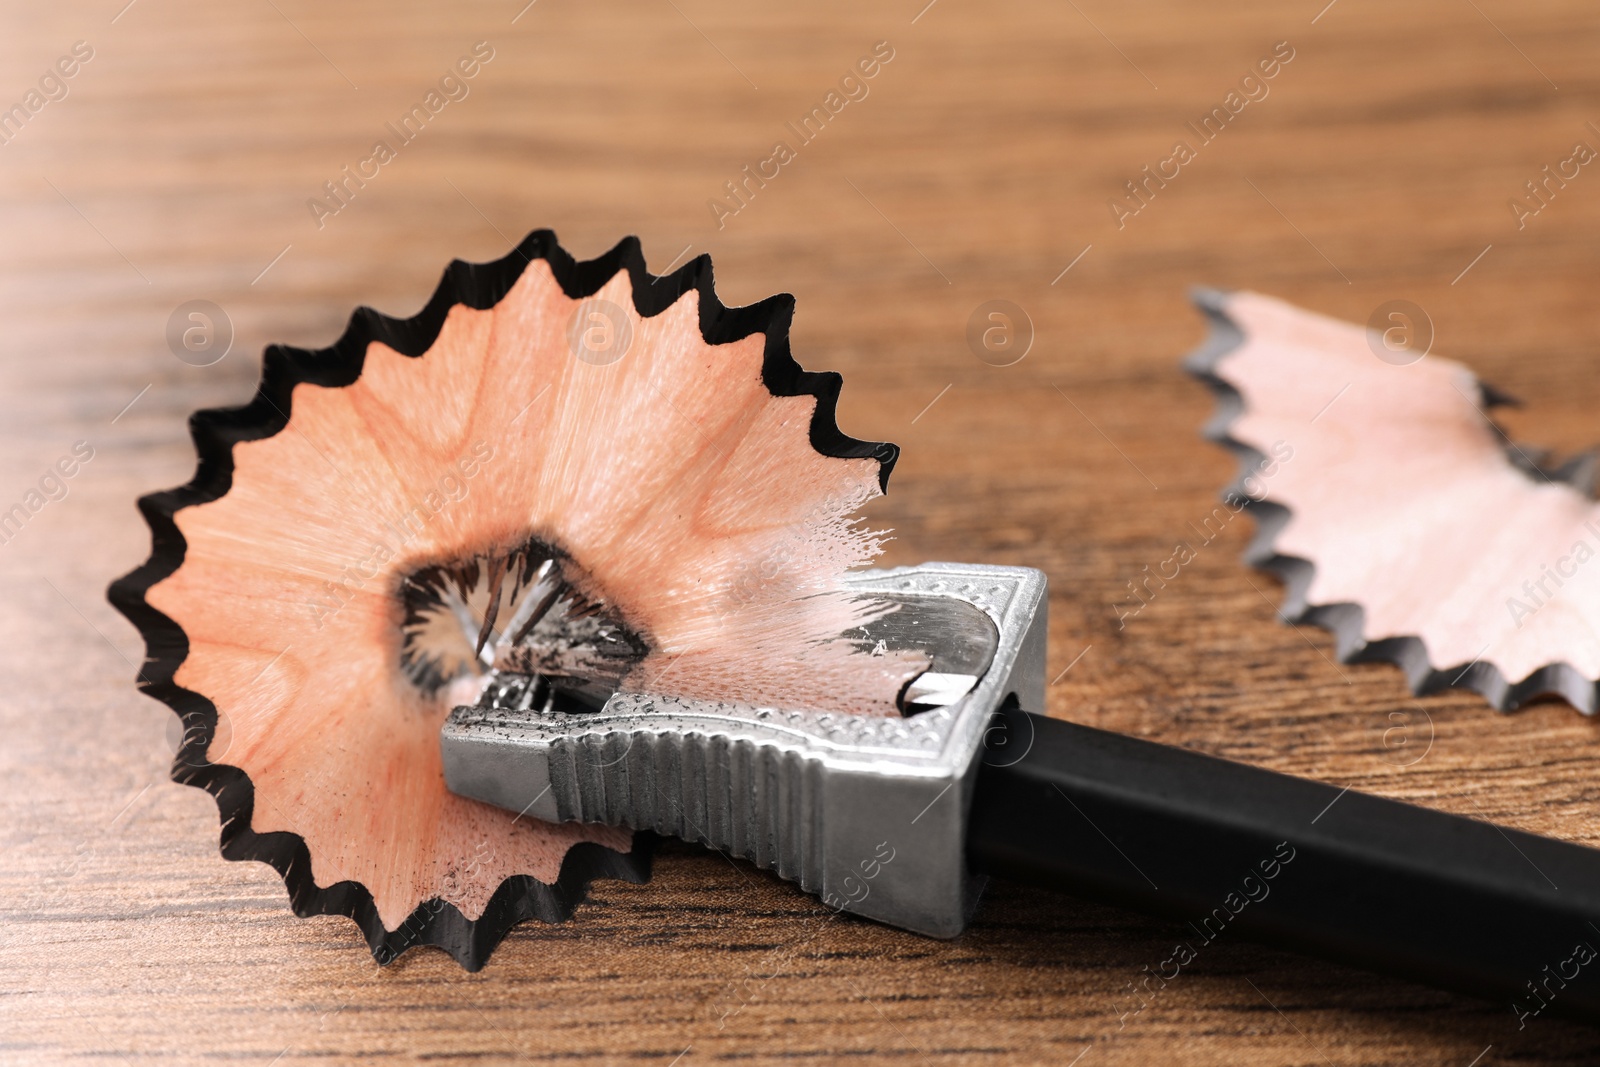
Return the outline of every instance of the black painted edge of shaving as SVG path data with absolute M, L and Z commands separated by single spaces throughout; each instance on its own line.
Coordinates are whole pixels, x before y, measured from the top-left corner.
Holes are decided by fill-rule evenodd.
M 301 382 L 338 389 L 359 379 L 369 345 L 376 341 L 416 358 L 432 347 L 454 305 L 486 310 L 500 302 L 535 259 L 545 261 L 565 293 L 574 300 L 593 295 L 620 272 L 629 273 L 634 307 L 644 318 L 659 315 L 692 290 L 699 294 L 699 329 L 707 344 L 721 345 L 764 333 L 763 382 L 774 396 L 812 395 L 817 401 L 808 433 L 812 446 L 825 457 L 877 459 L 883 489 L 899 452 L 894 444 L 858 441 L 838 429 L 835 412 L 842 379 L 837 373 L 804 371 L 792 356 L 788 336 L 795 300 L 784 293 L 744 307 L 726 307 L 715 295 L 711 259 L 702 254 L 666 276 L 649 275 L 639 240 L 630 236 L 594 260 L 578 261 L 562 248 L 552 230 L 537 230 L 499 261 L 481 264 L 452 261 L 423 309 L 410 318 L 393 318 L 365 306 L 354 311 L 342 336 L 329 347 L 313 350 L 277 345 L 266 348 L 260 382 L 252 401 L 240 407 L 198 411 L 188 421 L 199 461 L 193 479 L 185 486 L 144 496 L 137 503 L 151 530 L 152 550 L 147 562 L 110 584 L 107 599 L 141 631 L 147 653 L 137 681 L 141 690 L 171 707 L 186 729 L 170 775 L 174 781 L 206 790 L 215 798 L 222 824 L 221 851 L 226 859 L 265 861 L 283 876 L 296 915 L 340 914 L 355 920 L 379 963 L 387 963 L 412 946 L 431 945 L 447 950 L 467 971 L 480 970 L 513 926 L 532 917 L 552 924 L 568 919 L 596 878 L 642 883 L 649 878 L 651 834 L 638 834 L 628 854 L 588 842 L 568 850 L 555 883 L 547 885 L 525 875 L 508 878 L 498 887 L 481 918 L 472 921 L 439 897 L 423 902 L 396 931 L 386 931 L 367 888 L 351 880 L 319 888 L 312 878 L 309 850 L 301 836 L 286 832 L 258 833 L 251 829 L 254 787 L 245 771 L 205 759 L 217 724 L 217 707 L 206 697 L 176 684 L 173 676 L 188 654 L 188 639 L 179 624 L 147 604 L 147 590 L 182 566 L 187 546 L 173 518 L 181 509 L 218 499 L 232 487 L 234 444 L 274 436 L 289 423 L 293 388 Z
M 1202 429 L 1203 437 L 1229 450 L 1242 464 L 1235 481 L 1223 489 L 1221 498 L 1250 512 L 1257 522 L 1256 534 L 1242 556 L 1245 562 L 1282 580 L 1286 594 L 1278 615 L 1286 622 L 1314 624 L 1333 633 L 1337 658 L 1344 663 L 1388 662 L 1402 669 L 1414 695 L 1425 695 L 1456 687 L 1471 688 L 1502 712 L 1510 712 L 1541 696 L 1557 694 L 1586 715 L 1593 715 L 1600 704 L 1600 685 L 1565 663 L 1546 664 L 1513 684 L 1494 664 L 1480 661 L 1438 669 L 1432 665 L 1424 642 L 1416 635 L 1366 641 L 1363 606 L 1352 602 L 1311 604 L 1306 596 L 1316 570 L 1312 561 L 1278 552 L 1274 543 L 1292 515 L 1284 505 L 1251 497 L 1244 484 L 1246 476 L 1268 457 L 1230 434 L 1233 423 L 1245 409 L 1243 397 L 1220 369 L 1225 358 L 1244 344 L 1244 330 L 1228 313 L 1229 292 L 1196 287 L 1190 297 L 1209 324 L 1208 336 L 1183 361 L 1184 369 L 1207 386 L 1217 399 L 1217 408 Z M 1517 403 L 1513 398 L 1485 383 L 1477 382 L 1483 409 Z M 1535 470 L 1541 477 L 1567 481 L 1582 491 L 1577 479 L 1589 476 L 1586 468 L 1573 464 L 1553 472 Z

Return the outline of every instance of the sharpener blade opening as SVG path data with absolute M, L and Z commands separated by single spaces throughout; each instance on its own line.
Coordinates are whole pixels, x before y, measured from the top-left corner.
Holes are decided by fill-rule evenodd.
M 968 601 L 947 596 L 886 593 L 873 596 L 872 601 L 893 603 L 896 608 L 847 634 L 866 652 L 909 651 L 923 652 L 931 660 L 928 669 L 908 682 L 896 700 L 905 717 L 954 704 L 969 694 L 992 664 L 999 642 L 999 630 L 986 612 Z

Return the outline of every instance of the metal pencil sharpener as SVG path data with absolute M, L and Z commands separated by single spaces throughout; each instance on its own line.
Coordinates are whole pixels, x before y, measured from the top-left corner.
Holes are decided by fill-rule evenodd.
M 616 692 L 597 711 L 561 713 L 503 705 L 492 682 L 479 705 L 455 708 L 440 732 L 447 786 L 458 794 L 552 822 L 575 821 L 653 830 L 741 856 L 817 894 L 830 906 L 923 934 L 950 938 L 962 932 L 982 890 L 982 878 L 969 874 L 963 853 L 973 786 L 993 714 L 1011 696 L 1027 708 L 1043 708 L 1046 643 L 1046 577 L 1032 568 L 950 563 L 929 563 L 850 575 L 849 589 L 898 603 L 898 609 L 869 625 L 866 639 L 926 652 L 933 664 L 907 688 L 904 717 L 863 716 Z

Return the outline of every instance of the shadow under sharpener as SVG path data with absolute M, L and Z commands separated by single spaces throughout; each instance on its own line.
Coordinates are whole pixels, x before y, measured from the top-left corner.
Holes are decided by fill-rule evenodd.
M 1035 568 L 929 562 L 919 566 L 861 572 L 847 579 L 851 591 L 895 599 L 913 620 L 920 604 L 934 616 L 952 605 L 923 598 L 952 598 L 978 609 L 993 627 L 993 656 L 971 690 L 953 703 L 905 717 L 864 716 L 617 693 L 599 711 L 571 714 L 473 706 L 455 708 L 440 731 L 444 771 L 452 792 L 551 822 L 576 821 L 654 830 L 745 858 L 818 895 L 832 907 L 926 935 L 952 938 L 963 931 L 985 882 L 966 868 L 965 841 L 974 784 L 993 714 L 1010 695 L 1029 708 L 1043 708 L 1047 578 Z

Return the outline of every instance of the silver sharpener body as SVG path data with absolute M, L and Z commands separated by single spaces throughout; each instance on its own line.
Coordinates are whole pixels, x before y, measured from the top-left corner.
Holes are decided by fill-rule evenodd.
M 959 935 L 975 909 L 984 880 L 969 873 L 964 856 L 968 814 L 981 758 L 1009 739 L 988 737 L 994 712 L 1011 696 L 1024 708 L 1043 709 L 1047 632 L 1045 575 L 1031 568 L 927 562 L 918 566 L 858 572 L 847 579 L 850 590 L 899 602 L 902 633 L 920 618 L 949 618 L 955 606 L 978 623 L 943 637 L 927 626 L 929 643 L 980 636 L 992 656 L 954 701 L 903 717 L 863 716 L 618 692 L 597 711 L 573 714 L 481 705 L 456 708 L 440 732 L 447 786 L 458 794 L 550 822 L 574 821 L 646 829 L 700 843 L 774 871 L 837 909 L 938 938 Z M 935 654 L 930 688 L 950 687 Z

